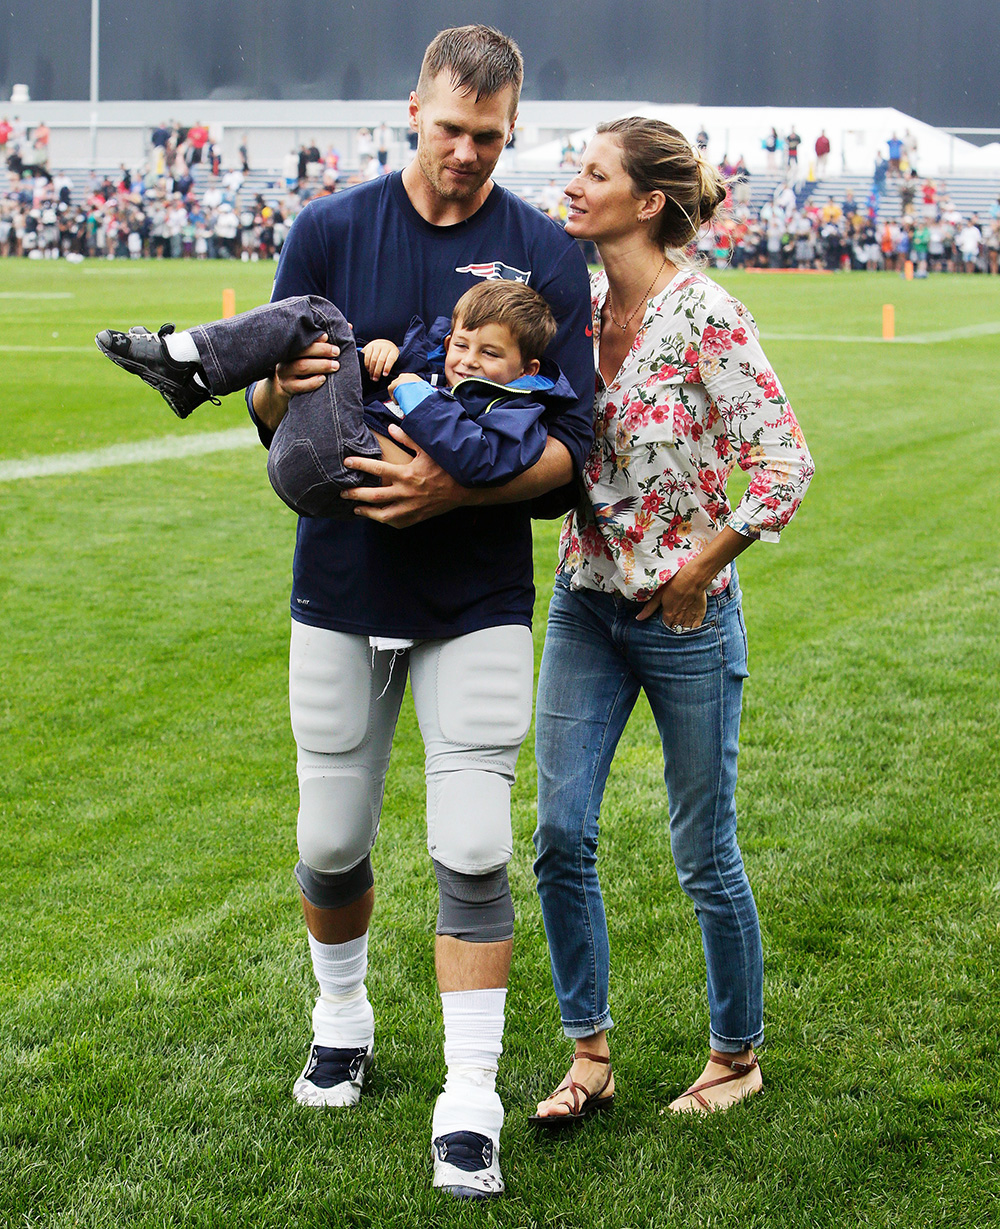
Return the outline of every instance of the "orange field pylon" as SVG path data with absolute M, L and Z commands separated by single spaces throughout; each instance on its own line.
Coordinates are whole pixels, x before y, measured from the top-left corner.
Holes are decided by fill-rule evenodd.
M 894 306 L 891 304 L 884 304 L 882 311 L 882 337 L 886 340 L 890 340 L 895 338 L 895 321 Z
M 236 315 L 235 297 L 235 293 L 234 289 L 223 289 L 222 294 L 222 317 L 226 319 Z

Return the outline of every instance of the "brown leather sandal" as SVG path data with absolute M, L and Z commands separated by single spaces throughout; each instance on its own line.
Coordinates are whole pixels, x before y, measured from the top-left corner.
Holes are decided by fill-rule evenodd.
M 711 1080 L 701 1082 L 690 1087 L 675 1100 L 690 1096 L 707 1112 L 726 1107 L 712 1105 L 700 1094 L 704 1090 L 742 1078 L 758 1067 L 758 1060 L 755 1053 L 749 1063 L 735 1061 L 729 1056 L 710 1050 L 710 1059 L 713 1063 L 730 1069 L 730 1074 Z
M 574 1059 L 585 1059 L 608 1067 L 607 1076 L 604 1082 L 596 1092 L 591 1092 L 583 1085 L 573 1080 L 568 1072 L 561 1084 L 545 1100 L 550 1100 L 562 1091 L 568 1090 L 572 1098 L 572 1105 L 568 1112 L 556 1114 L 544 1115 L 534 1114 L 527 1120 L 534 1125 L 550 1129 L 557 1129 L 581 1121 L 594 1112 L 611 1108 L 614 1100 L 615 1093 L 603 1095 L 612 1079 L 611 1058 L 587 1052 L 579 1052 L 574 1055 Z

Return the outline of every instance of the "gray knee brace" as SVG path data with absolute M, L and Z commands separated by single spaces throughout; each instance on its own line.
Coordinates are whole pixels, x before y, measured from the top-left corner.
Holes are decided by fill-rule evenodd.
M 333 873 L 316 871 L 300 860 L 295 869 L 295 875 L 303 895 L 309 903 L 319 908 L 328 909 L 342 908 L 359 900 L 373 885 L 373 875 L 370 855 L 364 858 L 358 865 L 343 873 Z
M 506 941 L 513 938 L 514 912 L 506 866 L 482 875 L 472 875 L 452 870 L 436 860 L 432 860 L 439 887 L 439 910 L 436 929 L 438 935 L 450 935 L 466 942 L 479 943 Z

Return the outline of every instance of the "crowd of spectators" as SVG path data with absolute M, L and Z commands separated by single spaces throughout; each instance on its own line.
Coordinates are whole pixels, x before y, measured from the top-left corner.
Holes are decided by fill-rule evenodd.
M 212 176 L 199 198 L 189 170 L 180 175 L 157 175 L 148 170 L 133 173 L 124 167 L 114 177 L 90 177 L 80 202 L 74 203 L 74 183 L 68 175 L 11 177 L 6 191 L 0 197 L 0 255 L 39 259 L 62 256 L 71 261 L 92 257 L 132 258 L 270 258 L 280 249 L 290 220 L 302 205 L 299 194 L 282 192 L 279 199 L 269 202 L 261 195 L 241 201 L 242 172 L 235 170 Z
M 0 121 L 0 156 L 7 160 L 8 182 L 0 192 L 0 256 L 81 260 L 87 257 L 268 260 L 277 257 L 292 220 L 308 200 L 387 172 L 398 147 L 387 124 L 357 131 L 355 171 L 345 176 L 335 147 L 322 152 L 312 140 L 287 153 L 280 172 L 263 192 L 245 189 L 250 160 L 246 135 L 228 166 L 206 125 L 158 124 L 152 131 L 146 159 L 137 170 L 122 165 L 115 176 L 90 176 L 80 191 L 67 174 L 48 170 L 48 129 L 43 123 L 30 132 L 16 119 Z M 784 154 L 787 177 L 762 204 L 751 205 L 751 175 L 743 160 L 724 156 L 719 168 L 730 184 L 730 205 L 723 219 L 699 238 L 701 257 L 721 266 L 793 269 L 903 269 L 911 261 L 917 277 L 940 271 L 997 274 L 1000 255 L 1000 197 L 985 216 L 964 216 L 950 201 L 946 185 L 919 176 L 915 166 L 916 144 L 909 132 L 886 142 L 887 157 L 878 156 L 870 192 L 861 202 L 852 193 L 812 195 L 813 181 L 801 179 L 794 170 L 801 141 L 792 127 L 783 139 L 773 129 L 764 142 L 765 151 Z M 561 173 L 536 193 L 535 205 L 559 221 L 565 218 L 564 178 L 579 164 L 580 150 L 568 144 L 563 151 Z M 898 195 L 898 220 L 880 220 L 880 204 L 891 192 Z M 829 141 L 822 132 L 814 146 L 818 165 L 829 155 Z M 708 133 L 700 130 L 697 145 L 707 150 Z
M 341 180 L 339 152 L 332 147 L 322 154 L 313 140 L 289 152 L 278 175 L 264 192 L 249 193 L 244 186 L 250 166 L 247 138 L 243 136 L 236 161 L 226 166 L 208 128 L 199 123 L 187 128 L 172 122 L 158 124 L 151 133 L 147 156 L 137 170 L 122 164 L 115 176 L 88 175 L 86 185 L 77 185 L 67 173 L 49 171 L 47 157 L 24 158 L 25 150 L 47 146 L 48 130 L 29 132 L 0 120 L 0 155 L 7 164 L 7 186 L 0 190 L 0 255 L 37 259 L 63 257 L 73 262 L 89 257 L 123 258 L 270 259 L 277 257 L 292 220 L 308 200 L 335 192 L 338 187 L 388 171 L 391 130 L 385 125 L 359 131 L 360 170 Z
M 879 220 L 880 193 L 874 185 L 864 202 L 856 200 L 853 191 L 817 196 L 786 181 L 757 210 L 750 207 L 744 170 L 732 183 L 730 207 L 724 219 L 702 234 L 697 244 L 702 256 L 720 266 L 810 270 L 837 269 L 904 271 L 909 261 L 915 277 L 926 277 L 930 272 L 997 273 L 1000 254 L 1000 196 L 991 207 L 988 216 L 964 215 L 950 201 L 946 186 L 929 179 L 920 180 L 915 171 L 899 181 L 900 208 L 896 219 Z
M 903 271 L 911 261 L 915 277 L 926 277 L 930 272 L 997 273 L 1000 256 L 1000 196 L 986 215 L 964 214 L 951 202 L 946 185 L 918 175 L 916 164 L 917 142 L 908 129 L 901 139 L 894 131 L 877 156 L 870 190 L 862 202 L 848 189 L 839 196 L 813 193 L 817 178 L 826 172 L 831 143 L 824 130 L 815 141 L 814 177 L 803 178 L 797 167 L 801 139 L 793 126 L 782 138 L 773 127 L 762 143 L 770 165 L 777 169 L 778 156 L 783 158 L 784 178 L 767 200 L 751 206 L 750 173 L 742 156 L 733 161 L 725 154 L 718 168 L 731 187 L 728 206 L 721 221 L 704 230 L 697 243 L 701 258 L 719 267 L 824 270 L 846 269 Z M 559 221 L 565 218 L 565 201 L 554 179 L 538 194 L 537 205 Z M 709 133 L 702 127 L 694 142 L 703 156 L 709 147 Z M 572 147 L 564 149 L 562 167 L 568 170 L 574 165 Z M 899 197 L 894 209 L 880 208 L 893 192 Z M 890 220 L 879 216 L 890 212 L 897 216 Z

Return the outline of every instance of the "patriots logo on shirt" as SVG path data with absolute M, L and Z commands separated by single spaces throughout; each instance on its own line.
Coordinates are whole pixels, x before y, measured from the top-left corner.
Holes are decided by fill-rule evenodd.
M 532 271 L 523 271 L 498 261 L 471 264 L 460 267 L 456 267 L 455 272 L 462 274 L 466 273 L 488 280 L 509 280 L 527 284 Z

